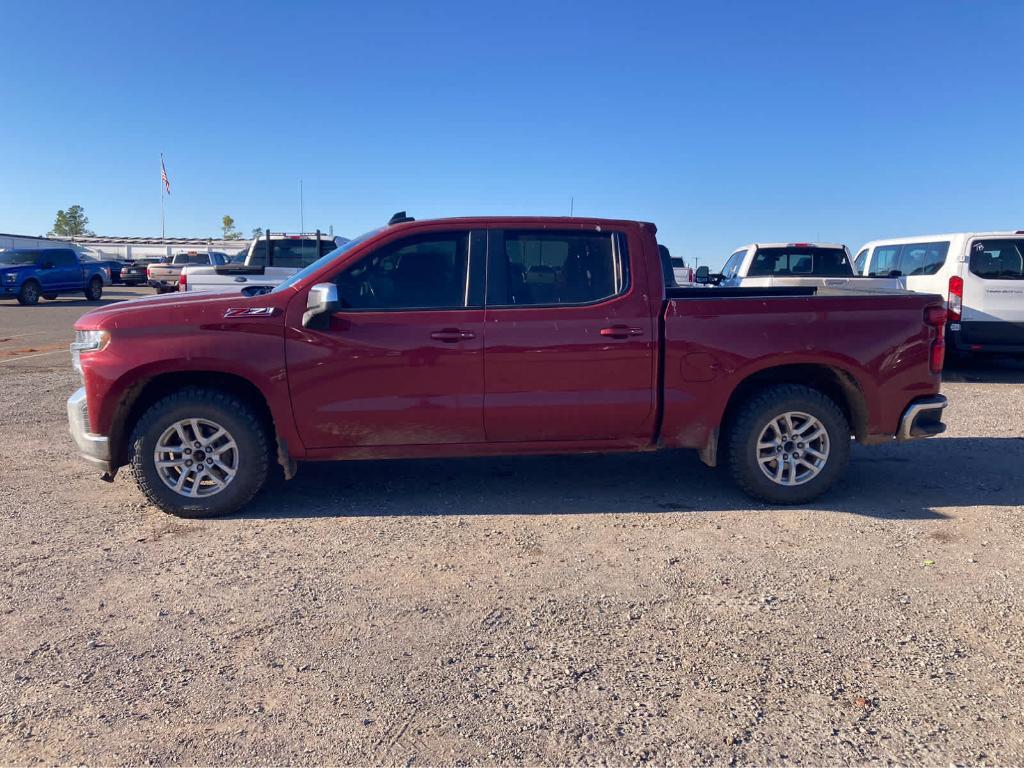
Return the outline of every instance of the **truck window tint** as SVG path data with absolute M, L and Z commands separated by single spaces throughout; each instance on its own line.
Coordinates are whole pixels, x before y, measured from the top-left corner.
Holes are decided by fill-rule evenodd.
M 888 246 L 876 246 L 874 250 L 869 272 L 869 276 L 889 276 L 890 273 L 898 271 L 898 262 L 901 246 L 897 245 L 890 245 Z
M 748 272 L 748 276 L 798 276 L 839 277 L 850 276 L 852 271 L 846 251 L 840 248 L 805 248 L 773 247 L 775 248 L 758 248 Z
M 55 249 L 48 252 L 44 252 L 44 259 L 50 262 L 56 267 L 60 267 L 75 266 L 77 263 L 73 252 Z
M 468 232 L 458 232 L 423 235 L 405 239 L 376 250 L 345 270 L 336 280 L 342 307 L 355 310 L 453 309 L 467 307 L 468 293 Z
M 612 297 L 624 291 L 626 284 L 625 260 L 619 258 L 615 235 L 610 233 L 592 233 L 506 230 L 504 234 L 505 257 L 508 270 L 507 305 L 547 305 L 591 303 Z
M 988 239 L 974 242 L 971 248 L 969 267 L 970 272 L 984 279 L 998 279 L 1019 280 L 1024 279 L 1024 240 L 1012 239 Z
M 900 252 L 897 269 L 905 276 L 935 275 L 945 263 L 949 247 L 949 242 L 933 242 L 931 243 L 922 243 L 904 244 Z

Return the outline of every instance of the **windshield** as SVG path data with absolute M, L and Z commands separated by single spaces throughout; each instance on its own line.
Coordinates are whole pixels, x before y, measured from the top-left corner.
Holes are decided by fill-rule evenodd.
M 6 266 L 23 265 L 27 265 L 34 264 L 37 254 L 33 252 L 19 251 L 13 250 L 0 252 L 0 265 Z
M 324 255 L 274 288 L 271 293 L 281 292 L 293 286 L 352 248 L 378 233 L 382 229 L 376 229 L 352 239 Z

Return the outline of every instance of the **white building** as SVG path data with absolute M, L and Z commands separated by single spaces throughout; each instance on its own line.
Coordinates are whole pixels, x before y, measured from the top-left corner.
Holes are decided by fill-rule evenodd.
M 35 248 L 39 249 L 69 247 L 71 244 L 67 241 L 45 237 L 29 236 L 4 233 L 0 233 L 0 250 L 20 248 Z
M 131 260 L 148 257 L 171 256 L 175 254 L 189 251 L 204 252 L 220 252 L 232 256 L 248 248 L 250 239 L 230 240 L 207 238 L 170 238 L 87 236 L 72 238 L 72 244 L 102 259 Z
M 160 238 L 85 236 L 64 240 L 46 237 L 0 233 L 0 250 L 18 248 L 71 248 L 97 258 L 130 261 L 138 258 L 168 256 L 189 251 L 205 252 L 216 251 L 232 256 L 248 248 L 250 240 L 230 240 L 207 238 Z

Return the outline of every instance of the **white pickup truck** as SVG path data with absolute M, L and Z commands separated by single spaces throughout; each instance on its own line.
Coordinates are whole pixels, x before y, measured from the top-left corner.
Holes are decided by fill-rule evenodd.
M 265 293 L 324 255 L 332 251 L 348 239 L 332 238 L 317 232 L 302 234 L 268 233 L 251 241 L 242 261 L 218 266 L 205 266 L 187 267 L 181 270 L 179 277 L 179 291 L 234 292 L 250 295 Z
M 754 243 L 738 249 L 730 255 L 720 274 L 712 274 L 705 265 L 698 268 L 695 278 L 697 284 L 710 284 L 725 287 L 807 287 L 873 290 L 893 290 L 901 287 L 897 279 L 888 277 L 865 277 L 855 273 L 851 253 L 845 245 L 824 243 Z

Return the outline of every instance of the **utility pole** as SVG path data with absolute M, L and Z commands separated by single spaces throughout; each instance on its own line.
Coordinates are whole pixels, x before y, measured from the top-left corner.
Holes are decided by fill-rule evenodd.
M 304 224 L 304 216 L 303 193 L 303 182 L 301 178 L 299 181 L 300 207 L 300 234 L 305 233 Z

